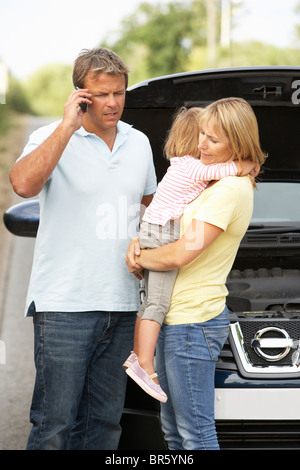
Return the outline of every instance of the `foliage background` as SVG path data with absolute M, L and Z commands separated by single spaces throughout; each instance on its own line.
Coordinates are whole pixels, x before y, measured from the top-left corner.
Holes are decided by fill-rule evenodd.
M 221 67 L 273 65 L 300 65 L 300 49 L 296 43 L 295 48 L 285 49 L 254 41 L 240 43 L 232 42 L 225 48 L 221 43 L 221 1 L 215 0 L 216 14 L 212 23 L 208 14 L 208 6 L 212 4 L 212 0 L 190 0 L 190 2 L 171 1 L 167 4 L 143 2 L 133 14 L 123 19 L 118 31 L 113 31 L 99 44 L 94 47 L 102 46 L 110 48 L 119 54 L 128 65 L 130 70 L 130 86 L 148 78 L 180 72 Z M 10 110 L 39 115 L 62 116 L 64 104 L 72 89 L 72 64 L 49 64 L 35 72 L 27 81 L 20 82 L 10 75 L 10 83 L 6 106 L 0 106 L 0 130 L 4 132 L 10 121 Z M 216 51 L 212 60 L 207 45 L 213 31 Z M 300 40 L 300 27 L 297 23 L 297 15 L 300 15 L 300 1 L 295 11 L 295 32 Z M 243 1 L 233 0 L 230 7 L 235 10 L 242 7 Z M 234 28 L 234 14 L 231 27 Z

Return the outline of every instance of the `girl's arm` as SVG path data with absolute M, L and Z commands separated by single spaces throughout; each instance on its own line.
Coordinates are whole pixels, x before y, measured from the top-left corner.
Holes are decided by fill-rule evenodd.
M 207 181 L 218 180 L 224 177 L 229 176 L 236 176 L 238 173 L 238 169 L 235 162 L 218 163 L 219 164 L 206 165 L 201 162 L 201 160 L 194 159 L 191 164 L 191 170 L 193 179 L 198 180 Z
M 249 174 L 256 177 L 260 170 L 260 165 L 256 163 L 249 160 L 237 161 L 237 160 L 230 162 L 216 164 L 210 165 L 204 165 L 201 160 L 195 160 L 192 166 L 194 174 L 194 179 L 206 181 L 218 180 L 227 176 L 243 176 Z

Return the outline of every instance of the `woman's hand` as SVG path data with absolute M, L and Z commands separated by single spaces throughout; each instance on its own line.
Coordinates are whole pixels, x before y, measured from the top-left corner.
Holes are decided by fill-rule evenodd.
M 216 226 L 194 218 L 183 236 L 179 240 L 162 246 L 157 248 L 140 250 L 139 239 L 135 238 L 130 242 L 127 253 L 126 261 L 129 271 L 135 275 L 138 279 L 142 279 L 142 268 L 152 271 L 168 271 L 180 268 L 191 262 L 198 256 L 223 232 L 222 228 Z
M 135 277 L 139 280 L 143 279 L 143 267 L 138 264 L 137 259 L 140 255 L 141 251 L 140 252 L 140 247 L 139 238 L 138 237 L 134 238 L 133 238 L 129 244 L 126 257 L 126 262 L 129 272 L 130 272 L 135 275 Z

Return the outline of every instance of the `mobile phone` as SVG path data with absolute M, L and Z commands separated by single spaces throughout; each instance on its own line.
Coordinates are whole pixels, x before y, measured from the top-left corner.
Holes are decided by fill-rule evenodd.
M 80 109 L 85 113 L 87 112 L 87 103 L 85 102 L 83 102 L 79 104 Z M 80 88 L 78 87 L 75 88 L 78 90 L 80 90 Z

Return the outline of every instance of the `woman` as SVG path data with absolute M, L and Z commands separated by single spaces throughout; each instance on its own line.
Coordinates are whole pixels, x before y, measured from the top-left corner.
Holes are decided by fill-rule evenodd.
M 230 175 L 245 175 L 252 171 L 258 164 L 249 161 L 237 162 L 239 161 L 208 165 L 202 163 L 200 159 L 201 153 L 198 147 L 199 141 L 199 119 L 203 109 L 195 107 L 189 108 L 182 107 L 176 114 L 164 147 L 166 157 L 170 160 L 170 165 L 168 170 L 158 186 L 157 191 L 151 204 L 146 208 L 140 228 L 139 239 L 141 248 L 155 248 L 176 241 L 180 236 L 180 219 L 187 204 L 195 199 L 206 187 L 211 180 L 217 180 Z M 144 270 L 145 289 L 146 295 L 137 316 L 135 329 L 133 350 L 123 365 L 128 375 L 151 396 L 163 402 L 167 401 L 167 396 L 159 385 L 154 366 L 154 356 L 161 325 L 169 308 L 172 291 L 177 275 L 177 270 L 167 271 L 152 271 Z
M 228 335 L 229 323 L 225 301 L 227 293 L 225 283 L 233 263 L 241 240 L 249 224 L 253 208 L 253 182 L 250 177 L 231 177 L 211 182 L 201 195 L 186 207 L 182 221 L 182 237 L 176 242 L 151 250 L 139 250 L 136 239 L 132 241 L 128 249 L 127 262 L 129 270 L 138 276 L 142 268 L 164 271 L 180 268 L 173 291 L 170 308 L 162 327 L 157 347 L 157 369 L 161 386 L 170 399 L 162 407 L 161 415 L 163 429 L 169 449 L 219 449 L 214 420 L 214 385 L 215 363 Z M 239 160 L 248 160 L 262 164 L 266 157 L 260 148 L 257 122 L 253 110 L 244 100 L 237 98 L 226 98 L 213 103 L 204 109 L 200 122 L 199 145 L 202 163 L 211 164 Z

